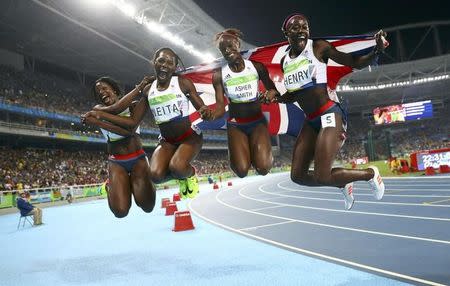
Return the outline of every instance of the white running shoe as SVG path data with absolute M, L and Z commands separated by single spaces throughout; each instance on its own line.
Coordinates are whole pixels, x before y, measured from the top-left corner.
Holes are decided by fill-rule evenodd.
M 344 188 L 341 189 L 342 192 L 344 197 L 345 205 L 346 210 L 350 210 L 352 207 L 354 203 L 353 190 L 353 182 L 346 184 Z
M 372 169 L 374 172 L 374 177 L 368 181 L 373 190 L 373 194 L 376 200 L 381 200 L 384 194 L 385 190 L 385 186 L 383 181 L 379 173 L 379 171 L 377 167 L 375 166 L 369 166 L 368 168 Z

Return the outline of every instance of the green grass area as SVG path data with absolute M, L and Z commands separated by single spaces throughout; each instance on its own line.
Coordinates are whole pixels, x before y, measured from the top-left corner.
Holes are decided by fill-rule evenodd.
M 424 172 L 419 172 L 400 174 L 393 173 L 391 172 L 387 162 L 383 160 L 378 161 L 374 161 L 367 164 L 358 165 L 356 169 L 364 169 L 372 165 L 377 166 L 380 172 L 381 176 L 386 177 L 406 177 L 421 176 L 425 175 Z M 172 180 L 165 183 L 157 185 L 157 189 L 172 188 L 178 186 L 178 182 L 176 180 Z M 222 181 L 225 182 L 231 177 L 236 177 L 232 172 L 225 172 L 220 174 L 222 177 Z M 272 168 L 271 173 L 284 172 L 289 172 L 291 168 Z M 208 176 L 199 176 L 199 182 L 207 182 Z M 219 174 L 213 174 L 212 177 L 215 182 L 219 182 Z M 250 170 L 248 176 L 256 175 L 254 170 Z M 347 168 L 351 168 L 351 164 L 345 164 L 344 167 Z
M 423 172 L 417 172 L 401 174 L 393 173 L 391 172 L 389 167 L 387 161 L 381 160 L 379 161 L 374 161 L 367 164 L 357 165 L 357 169 L 364 169 L 372 165 L 376 166 L 379 170 L 382 177 L 408 177 L 423 176 L 426 174 Z M 178 182 L 174 179 L 163 184 L 156 185 L 158 189 L 164 189 L 165 185 L 167 189 L 169 187 L 174 187 L 178 186 Z M 225 182 L 231 177 L 236 177 L 232 172 L 225 172 L 221 174 L 223 182 Z M 290 172 L 290 167 L 286 168 L 272 168 L 271 173 L 284 172 Z M 199 176 L 199 182 L 207 182 L 207 176 Z M 219 174 L 213 174 L 212 176 L 213 180 L 219 182 Z M 250 170 L 248 176 L 256 175 L 254 170 Z M 344 167 L 347 168 L 351 168 L 351 164 L 345 164 Z M 403 159 L 402 157 L 398 159 Z
M 423 176 L 425 172 L 417 172 L 401 174 L 393 173 L 391 172 L 389 167 L 387 161 L 382 160 L 380 161 L 375 161 L 371 162 L 368 164 L 357 165 L 357 169 L 364 169 L 368 167 L 369 166 L 374 166 L 378 167 L 381 176 L 386 177 L 406 177 L 419 176 Z M 351 168 L 351 164 L 346 164 L 345 167 L 347 168 Z

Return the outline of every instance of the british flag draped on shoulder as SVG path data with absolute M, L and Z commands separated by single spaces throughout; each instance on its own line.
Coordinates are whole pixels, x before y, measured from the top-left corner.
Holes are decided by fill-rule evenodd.
M 262 110 L 268 121 L 268 128 L 271 135 L 286 134 L 297 136 L 301 129 L 304 118 L 303 112 L 297 104 L 284 104 L 272 103 L 270 104 L 262 104 Z M 284 55 L 288 47 L 287 41 L 242 52 L 243 57 L 252 61 L 256 61 L 265 65 L 279 92 L 283 94 L 286 90 L 283 83 L 283 76 L 280 64 L 281 59 Z M 212 82 L 212 76 L 214 69 L 221 67 L 225 62 L 222 58 L 211 63 L 190 67 L 183 74 L 192 80 L 198 92 L 206 105 L 215 108 L 215 94 Z M 375 47 L 375 40 L 372 36 L 360 35 L 358 36 L 330 37 L 324 39 L 331 43 L 339 51 L 356 55 L 362 55 L 367 54 Z M 328 89 L 331 99 L 337 100 L 335 91 L 338 81 L 347 74 L 353 71 L 351 67 L 343 66 L 329 59 L 327 66 L 327 71 Z M 226 129 L 227 112 L 224 117 L 213 121 L 202 121 L 199 115 L 191 105 L 190 108 L 190 120 L 201 129 Z M 264 93 L 264 87 L 260 81 L 259 87 L 260 91 Z M 228 111 L 228 105 L 224 108 Z

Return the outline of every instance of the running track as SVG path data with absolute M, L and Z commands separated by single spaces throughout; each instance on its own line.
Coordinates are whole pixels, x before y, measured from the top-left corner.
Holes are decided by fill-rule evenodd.
M 240 234 L 296 252 L 395 279 L 415 284 L 434 285 L 450 285 L 450 177 L 385 179 L 386 191 L 383 201 L 376 201 L 372 196 L 369 186 L 366 182 L 359 182 L 354 185 L 355 204 L 351 211 L 345 211 L 342 195 L 336 188 L 324 187 L 314 188 L 297 185 L 290 181 L 288 173 L 266 176 L 254 181 L 234 187 L 224 188 L 220 191 L 201 194 L 188 205 L 194 214 L 211 223 Z

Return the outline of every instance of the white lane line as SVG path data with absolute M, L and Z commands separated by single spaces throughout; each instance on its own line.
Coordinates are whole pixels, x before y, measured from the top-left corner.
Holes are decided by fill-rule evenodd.
M 300 199 L 312 200 L 325 201 L 333 201 L 342 202 L 344 199 L 330 199 L 313 197 L 309 197 L 293 195 L 287 195 L 284 193 L 293 192 L 302 192 L 313 193 L 338 195 L 342 196 L 337 189 L 336 192 L 328 192 L 295 190 L 289 190 L 291 191 L 273 192 L 262 191 L 263 193 L 277 196 L 281 198 L 284 197 Z M 389 205 L 415 206 L 426 207 L 437 207 L 450 208 L 450 205 L 446 204 L 446 205 L 433 204 L 417 203 L 402 203 L 396 202 L 374 201 L 368 201 L 360 200 L 356 199 L 355 202 L 359 204 L 359 203 L 366 204 Z M 276 199 L 268 197 L 267 199 Z M 360 196 L 359 194 L 355 197 Z
M 423 181 L 434 180 L 438 181 L 443 180 L 449 180 L 450 182 L 450 175 L 441 175 L 437 176 L 420 176 L 414 177 L 399 177 L 385 176 L 384 175 L 383 180 L 389 181 L 389 182 L 398 180 L 403 181 L 401 180 L 412 181 Z M 287 171 L 285 172 L 278 173 L 276 174 L 282 175 L 289 176 L 290 172 L 291 171 Z M 313 169 L 309 169 L 312 171 L 313 171 Z
M 436 189 L 424 188 L 420 189 L 410 188 L 393 188 L 392 186 L 388 185 L 386 187 L 387 192 L 388 191 L 394 191 L 398 192 L 400 191 L 407 192 L 420 193 L 418 192 L 431 193 L 435 192 L 440 193 L 446 193 L 450 194 L 450 188 L 449 190 L 445 189 Z M 369 187 L 362 187 L 358 185 L 355 185 L 354 187 L 359 190 L 367 191 L 371 191 L 373 190 Z M 333 187 L 329 187 L 327 188 L 331 188 Z M 426 187 L 428 186 L 423 186 Z
M 236 229 L 213 220 L 206 217 L 202 215 L 198 212 L 192 207 L 192 202 L 198 198 L 194 198 L 193 200 L 189 201 L 188 208 L 197 216 L 206 221 L 216 225 L 227 230 L 255 239 L 280 247 L 301 253 L 339 263 L 383 274 L 407 280 L 421 283 L 434 286 L 444 286 L 446 285 L 435 282 L 399 273 L 363 264 L 358 263 L 319 253 L 296 247 L 276 241 L 252 234 Z M 216 197 L 216 201 L 217 199 L 218 193 Z
M 437 187 L 450 186 L 450 182 L 437 183 L 419 182 L 408 182 L 410 183 L 398 182 L 399 183 L 388 182 L 388 185 L 396 187 L 409 186 L 413 186 L 413 187 L 417 186 L 422 187 Z M 362 181 L 358 181 L 358 183 L 364 184 L 366 182 Z
M 287 217 L 273 215 L 252 211 L 234 206 L 227 203 L 219 199 L 220 192 L 216 196 L 216 200 L 221 204 L 234 209 L 241 211 L 263 216 L 285 220 L 293 220 L 301 223 L 320 226 L 338 229 L 347 230 L 358 232 L 374 234 L 378 235 L 394 237 L 399 238 L 403 238 L 415 240 L 431 242 L 446 244 L 450 245 L 450 241 L 441 240 L 425 238 L 421 237 L 395 234 L 390 233 L 373 231 L 355 228 L 326 224 L 308 221 L 295 219 Z M 238 194 L 245 198 L 245 195 L 241 195 L 241 191 L 246 187 L 242 187 L 244 188 L 239 189 Z
M 296 222 L 297 221 L 291 220 L 287 220 L 289 221 L 285 221 L 277 223 L 268 224 L 260 225 L 252 227 L 244 228 L 239 229 L 239 230 L 244 231 L 249 231 L 256 230 L 260 228 L 268 227 L 273 226 L 285 224 Z
M 448 184 L 431 184 L 425 183 L 421 184 L 420 182 L 414 182 L 416 183 L 404 184 L 406 183 L 397 184 L 393 184 L 389 183 L 388 185 L 389 189 L 397 190 L 401 190 L 422 191 L 420 190 L 408 188 L 403 188 L 408 186 L 413 187 L 437 187 L 441 188 L 443 187 L 447 187 L 446 189 L 440 190 L 433 190 L 435 189 L 428 190 L 428 189 L 425 191 L 433 191 L 450 192 L 450 183 Z M 356 181 L 355 183 L 358 188 L 358 189 L 371 190 L 371 187 L 367 185 L 365 181 Z M 296 186 L 299 186 L 291 180 L 289 179 L 284 179 L 286 180 L 282 180 L 278 183 L 290 183 Z M 324 189 L 332 188 L 334 188 L 330 186 L 318 186 L 313 188 L 326 188 Z M 366 184 L 366 185 L 367 186 L 360 185 L 362 184 Z
M 280 184 L 283 182 L 279 182 L 276 186 L 282 189 L 290 191 L 308 193 L 329 194 L 338 194 L 338 189 L 334 192 L 330 192 L 311 190 L 307 190 L 295 188 L 285 187 Z M 401 197 L 422 198 L 428 198 L 432 197 L 441 198 L 450 198 L 450 195 L 445 196 L 437 195 L 400 195 L 386 194 L 383 196 L 388 197 Z M 355 193 L 356 196 L 374 196 L 371 194 L 361 194 Z M 354 190 L 357 192 L 361 188 L 355 187 L 354 186 Z M 311 188 L 315 188 L 317 187 L 313 187 Z M 330 188 L 332 187 L 327 187 Z
M 388 185 L 394 187 L 432 187 L 432 188 L 437 187 L 450 187 L 450 184 L 448 183 L 436 184 L 431 184 L 424 182 L 409 183 L 405 183 L 393 184 L 392 182 L 388 182 Z
M 270 209 L 279 208 L 284 206 L 277 205 L 276 206 L 272 206 L 260 208 L 252 209 L 250 210 L 254 211 L 258 211 Z
M 450 201 L 450 199 L 447 199 L 443 200 L 429 202 L 424 202 L 424 204 L 433 204 L 437 203 L 446 202 Z
M 278 196 L 276 195 L 271 195 L 263 194 L 259 194 L 261 195 L 260 199 L 268 200 L 271 199 L 275 199 L 273 198 Z
M 287 187 L 282 185 L 283 183 L 288 182 L 286 179 L 286 181 L 282 181 L 278 183 L 277 184 L 278 187 L 282 189 L 294 191 L 309 192 L 313 193 L 314 192 L 322 193 L 327 194 L 331 194 L 335 192 L 324 192 L 312 190 L 308 190 L 300 189 L 299 188 L 303 187 L 303 188 L 307 187 L 307 188 L 320 189 L 337 189 L 334 187 L 309 187 L 305 186 L 295 185 L 297 188 Z M 450 194 L 450 190 L 423 190 L 399 189 L 395 189 L 387 188 L 387 191 L 400 191 L 421 192 L 449 192 Z M 450 195 L 445 196 L 435 195 L 386 195 L 384 196 L 403 197 L 450 197 Z M 355 186 L 354 189 L 359 190 L 365 190 L 372 191 L 372 189 L 371 188 L 367 188 Z M 364 196 L 370 196 L 373 194 L 359 194 L 357 195 Z
M 424 180 L 438 180 L 442 179 L 446 180 L 450 180 L 450 176 L 446 175 L 444 176 L 437 176 L 419 177 L 383 177 L 383 179 L 394 180 L 398 179 L 401 180 L 413 180 L 411 181 L 419 180 L 417 181 Z
M 435 189 L 425 188 L 429 186 L 423 186 L 425 187 L 421 189 L 413 188 L 395 188 L 389 185 L 387 185 L 386 188 L 387 191 L 394 191 L 399 192 L 397 191 L 410 192 L 417 193 L 422 192 L 427 193 L 431 193 L 435 192 L 440 193 L 446 193 L 450 194 L 450 187 L 449 185 L 449 189 Z M 371 191 L 373 190 L 369 187 L 362 187 L 356 184 L 354 187 L 359 190 L 367 191 Z M 331 188 L 333 187 L 329 187 L 327 188 Z
M 425 217 L 418 216 L 400 215 L 396 214 L 378 213 L 373 212 L 351 211 L 334 209 L 326 208 L 314 207 L 301 205 L 282 203 L 258 199 L 248 196 L 242 193 L 242 187 L 238 192 L 239 195 L 247 199 L 260 202 L 276 205 L 305 209 L 310 209 L 322 211 L 336 212 L 340 213 L 357 214 L 369 215 L 378 216 L 395 217 L 413 219 L 429 220 L 438 221 L 444 221 L 449 222 L 450 218 Z M 257 188 L 262 192 L 264 192 L 261 187 L 268 184 L 264 184 Z M 330 199 L 319 199 L 322 200 L 332 200 Z M 344 200 L 339 200 L 342 202 Z

